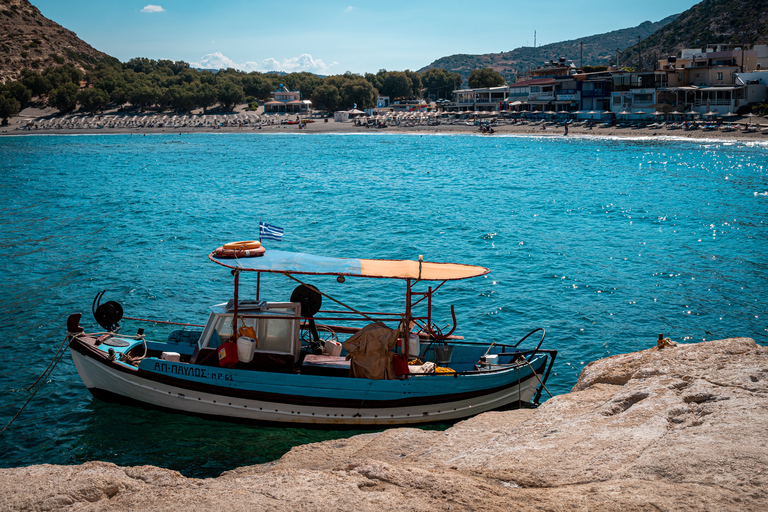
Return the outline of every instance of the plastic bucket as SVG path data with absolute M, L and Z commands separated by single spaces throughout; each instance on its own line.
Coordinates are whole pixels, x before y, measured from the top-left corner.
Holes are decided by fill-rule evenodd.
M 248 363 L 252 361 L 254 355 L 256 344 L 255 340 L 252 338 L 244 336 L 240 336 L 237 341 L 237 352 L 238 358 L 240 362 Z
M 333 356 L 335 357 L 340 356 L 342 348 L 341 344 L 331 340 L 326 340 L 324 346 L 323 353 L 328 356 Z
M 420 357 L 420 340 L 418 334 L 410 333 L 408 339 L 408 357 Z

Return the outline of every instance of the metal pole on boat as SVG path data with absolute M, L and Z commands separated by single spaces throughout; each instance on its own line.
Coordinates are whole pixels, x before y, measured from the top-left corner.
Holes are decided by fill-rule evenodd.
M 230 342 L 235 342 L 237 335 L 238 304 L 239 300 L 238 294 L 239 280 L 239 269 L 234 269 L 232 272 L 234 276 L 234 308 L 232 326 L 232 333 L 230 337 Z
M 411 279 L 406 279 L 407 286 L 406 293 L 406 306 L 404 322 L 407 331 L 410 332 L 411 312 Z M 402 346 L 403 354 L 408 354 L 408 334 L 403 334 Z

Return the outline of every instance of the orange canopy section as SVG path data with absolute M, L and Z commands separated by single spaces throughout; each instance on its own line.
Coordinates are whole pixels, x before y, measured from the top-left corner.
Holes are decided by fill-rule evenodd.
M 379 260 L 361 259 L 361 274 L 370 277 L 433 280 L 454 280 L 480 276 L 488 273 L 489 269 L 479 266 L 450 263 L 420 262 L 409 260 Z

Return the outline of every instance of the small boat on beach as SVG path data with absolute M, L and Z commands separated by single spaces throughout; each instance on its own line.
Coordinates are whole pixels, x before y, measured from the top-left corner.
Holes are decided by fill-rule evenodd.
M 184 324 L 163 340 L 148 340 L 142 327 L 133 334 L 121 334 L 122 306 L 115 301 L 100 303 L 103 292 L 94 299 L 93 313 L 103 332 L 85 333 L 79 325 L 82 313 L 70 314 L 67 326 L 70 351 L 80 377 L 95 398 L 204 416 L 278 424 L 373 427 L 454 421 L 492 410 L 538 405 L 558 351 L 542 348 L 545 332 L 541 327 L 510 343 L 508 333 L 498 332 L 499 341 L 470 339 L 457 335 L 454 306 L 450 307 L 452 322 L 441 330 L 433 318 L 433 297 L 447 282 L 483 276 L 490 270 L 476 265 L 418 261 L 339 258 L 265 249 L 257 241 L 227 244 L 210 253 L 207 258 L 228 270 L 234 278 L 234 296 L 229 302 L 212 305 L 205 326 Z M 403 311 L 373 312 L 353 307 L 302 280 L 307 276 L 335 276 L 339 285 L 350 278 L 393 280 L 405 284 Z M 272 302 L 261 299 L 262 277 L 276 276 L 296 282 L 292 294 Z M 243 299 L 241 277 L 255 273 L 255 294 Z M 533 347 L 520 347 L 530 337 Z M 334 306 L 323 310 L 323 302 Z

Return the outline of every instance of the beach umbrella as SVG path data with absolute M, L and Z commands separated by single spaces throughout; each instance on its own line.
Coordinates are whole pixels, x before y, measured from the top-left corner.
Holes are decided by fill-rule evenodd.
M 722 115 L 722 117 L 734 117 L 738 115 L 732 112 L 728 112 L 728 113 Z

